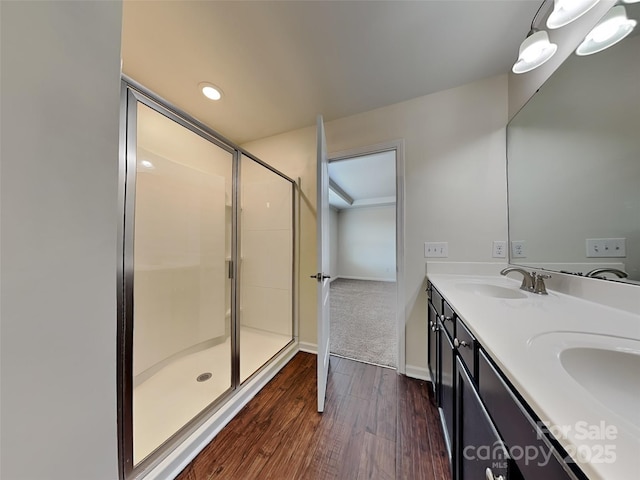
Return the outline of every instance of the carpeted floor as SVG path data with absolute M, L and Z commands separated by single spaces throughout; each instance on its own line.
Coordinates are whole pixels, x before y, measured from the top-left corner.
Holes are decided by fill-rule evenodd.
M 396 282 L 337 279 L 331 283 L 330 298 L 331 305 L 330 346 L 331 353 L 361 361 L 396 368 L 397 341 L 396 326 Z

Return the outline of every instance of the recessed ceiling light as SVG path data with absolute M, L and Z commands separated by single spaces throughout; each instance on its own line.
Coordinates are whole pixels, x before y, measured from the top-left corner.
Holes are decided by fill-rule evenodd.
M 154 169 L 154 166 L 152 162 L 148 160 L 141 160 L 140 163 L 141 166 L 147 169 Z
M 210 83 L 206 82 L 199 83 L 199 87 L 204 96 L 212 100 L 216 101 L 222 99 L 222 90 L 218 87 Z

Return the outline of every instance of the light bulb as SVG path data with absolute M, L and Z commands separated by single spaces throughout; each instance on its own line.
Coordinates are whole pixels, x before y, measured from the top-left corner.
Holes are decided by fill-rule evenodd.
M 550 59 L 555 53 L 557 49 L 557 44 L 550 43 L 547 31 L 537 31 L 525 39 L 520 46 L 518 61 L 513 66 L 512 71 L 517 74 L 525 73 L 538 67 Z
M 547 20 L 546 24 L 548 28 L 553 29 L 559 28 L 572 22 L 586 13 L 598 3 L 598 0 L 554 0 L 554 8 Z
M 588 39 L 591 39 L 596 42 L 602 42 L 614 36 L 620 27 L 625 24 L 617 18 L 613 18 L 599 25 L 592 30 L 587 36 Z
M 520 56 L 525 62 L 529 63 L 534 61 L 543 54 L 545 49 L 548 45 L 542 41 L 536 41 L 536 42 L 527 47 L 521 54 Z
M 583 41 L 576 50 L 576 55 L 583 56 L 593 54 L 604 50 L 616 44 L 628 36 L 637 24 L 637 20 L 628 19 L 624 5 L 619 5 L 612 8 L 594 28 L 587 35 Z

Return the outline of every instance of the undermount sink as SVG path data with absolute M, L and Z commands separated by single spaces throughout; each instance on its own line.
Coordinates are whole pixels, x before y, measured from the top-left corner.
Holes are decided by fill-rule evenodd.
M 506 287 L 489 283 L 471 282 L 463 282 L 456 285 L 459 289 L 483 296 L 507 299 L 522 299 L 527 298 L 527 295 L 515 287 Z
M 610 409 L 616 412 L 638 412 L 640 397 L 640 352 L 633 353 L 626 351 L 578 347 L 564 350 L 560 353 L 560 361 L 565 371 L 594 397 Z M 636 421 L 632 422 L 640 429 L 640 422 L 637 413 L 630 419 Z
M 559 331 L 542 334 L 529 340 L 529 347 L 543 353 L 548 361 L 559 365 L 565 373 L 578 383 L 592 398 L 636 428 L 640 430 L 640 410 L 638 404 L 640 397 L 640 340 L 637 339 L 579 332 L 563 332 Z

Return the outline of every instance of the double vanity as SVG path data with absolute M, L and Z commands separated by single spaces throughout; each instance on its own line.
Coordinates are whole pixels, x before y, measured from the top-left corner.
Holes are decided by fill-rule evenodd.
M 498 275 L 499 265 L 493 275 L 459 274 L 474 272 L 492 273 L 479 265 L 446 265 L 435 260 L 428 265 L 428 363 L 451 460 L 451 468 L 454 480 L 560 479 L 623 480 L 640 478 L 640 160 L 640 91 L 638 87 L 640 40 L 637 31 L 594 55 L 570 54 L 507 125 L 508 261 L 510 271 L 521 269 L 525 274 Z M 640 3 L 620 0 L 615 7 L 640 25 Z M 509 79 L 509 92 L 532 83 L 523 77 Z M 575 37 L 585 38 L 577 26 Z M 609 17 L 603 17 L 597 25 L 603 26 Z M 531 269 L 544 274 L 531 276 Z
M 537 479 L 636 479 L 640 468 L 640 315 L 549 289 L 548 294 L 537 294 L 520 288 L 520 280 L 496 275 L 478 276 L 443 274 L 428 274 L 428 363 L 450 456 L 453 479 L 460 480 L 486 478 L 490 480 Z

